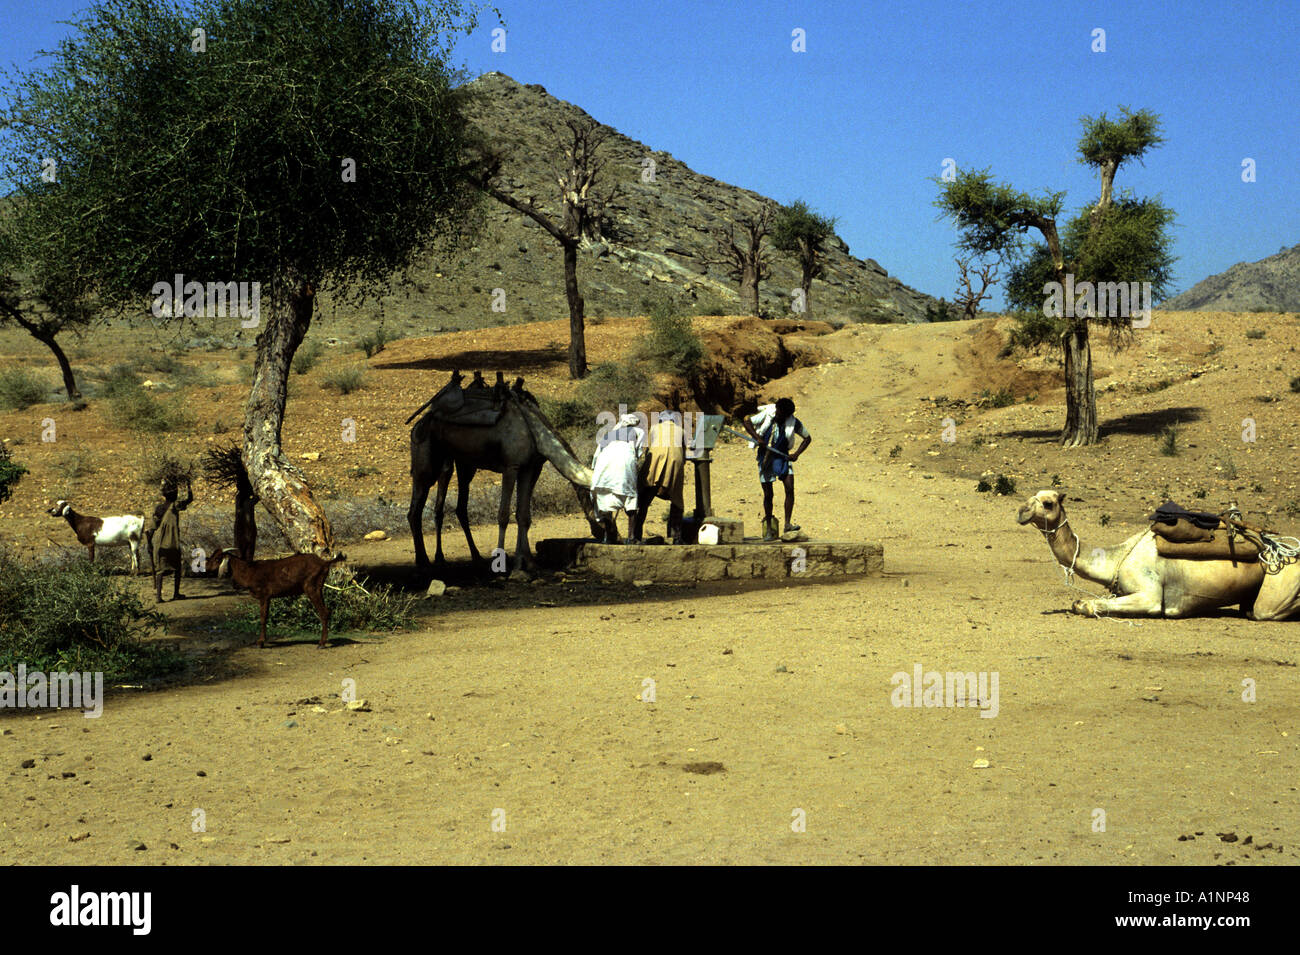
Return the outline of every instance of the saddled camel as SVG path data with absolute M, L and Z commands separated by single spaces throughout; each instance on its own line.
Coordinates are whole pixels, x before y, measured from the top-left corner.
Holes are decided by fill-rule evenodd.
M 1280 574 L 1269 575 L 1270 586 L 1261 593 L 1266 574 L 1262 563 L 1245 561 L 1168 559 L 1157 553 L 1153 532 L 1149 528 L 1112 547 L 1098 548 L 1083 545 L 1068 523 L 1063 504 L 1066 496 L 1059 490 L 1043 490 L 1030 497 L 1019 510 L 1018 523 L 1033 526 L 1043 533 L 1058 563 L 1081 578 L 1108 588 L 1112 596 L 1075 600 L 1070 610 L 1076 614 L 1146 617 L 1185 617 L 1236 604 L 1256 619 L 1281 619 L 1297 610 L 1294 589 L 1288 600 L 1282 591 L 1295 582 L 1300 565 L 1290 565 Z
M 537 479 L 548 460 L 553 463 L 563 476 L 571 482 L 594 534 L 595 527 L 590 494 L 591 471 L 578 461 L 565 441 L 559 436 L 518 380 L 511 390 L 499 384 L 496 393 L 503 410 L 498 421 L 489 425 L 450 423 L 440 409 L 442 397 L 460 390 L 459 374 L 425 406 L 430 408 L 411 430 L 412 497 L 407 516 L 414 542 L 417 567 L 429 564 L 423 536 L 423 512 L 430 488 L 436 483 L 438 488 L 435 504 L 436 563 L 444 564 L 441 538 L 445 499 L 453 468 L 458 478 L 457 518 L 465 534 L 473 561 L 482 561 L 470 531 L 468 511 L 469 489 L 474 474 L 482 468 L 502 474 L 501 494 L 498 515 L 498 549 L 503 551 L 513 492 L 516 497 L 517 544 L 512 569 L 526 568 L 532 563 L 527 534 L 531 523 L 531 500 Z

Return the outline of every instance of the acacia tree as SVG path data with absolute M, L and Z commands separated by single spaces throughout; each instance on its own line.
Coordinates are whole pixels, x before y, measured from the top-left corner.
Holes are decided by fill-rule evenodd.
M 777 249 L 794 255 L 800 269 L 804 312 L 811 318 L 811 282 L 823 274 L 822 257 L 825 251 L 824 241 L 834 234 L 836 219 L 822 216 L 813 211 L 803 200 L 796 200 L 788 206 L 782 208 L 775 217 L 772 233 L 773 244 Z
M 602 180 L 607 158 L 600 151 L 609 136 L 609 131 L 588 118 L 564 120 L 562 129 L 550 124 L 546 127 L 556 141 L 562 160 L 552 167 L 552 175 L 560 194 L 561 213 L 558 217 L 549 215 L 536 205 L 536 197 L 531 195 L 525 201 L 504 189 L 499 180 L 503 159 L 498 153 L 485 157 L 483 170 L 470 178 L 475 184 L 494 199 L 527 216 L 549 233 L 562 246 L 566 296 L 570 319 L 569 368 L 572 379 L 584 378 L 588 370 L 585 346 L 585 306 L 577 278 L 578 251 L 584 239 L 600 239 L 601 224 L 606 207 L 613 197 L 616 187 L 607 187 Z
M 197 0 L 183 7 L 166 0 L 100 0 L 84 14 L 44 68 L 12 82 L 3 154 L 12 173 L 30 166 L 36 156 L 58 159 L 57 187 L 43 191 L 44 216 L 61 224 L 62 242 L 92 281 L 100 301 L 136 307 L 179 272 L 187 282 L 258 282 L 261 302 L 252 385 L 245 409 L 242 456 L 255 492 L 295 548 L 327 556 L 333 549 L 332 530 L 300 471 L 285 458 L 280 445 L 290 363 L 311 324 L 316 293 L 324 288 L 349 304 L 383 291 L 392 275 L 437 244 L 460 238 L 478 196 L 465 179 L 473 135 L 464 115 L 466 94 L 452 84 L 463 77 L 447 65 L 454 34 L 474 28 L 478 11 L 457 0 L 327 0 Z M 12 175 L 24 200 L 41 188 L 30 175 Z M 164 322 L 184 319 L 154 308 Z
M 49 349 L 57 364 L 69 400 L 81 397 L 72 366 L 57 339 L 66 330 L 80 332 L 90 325 L 95 315 L 88 281 L 76 270 L 76 260 L 61 254 L 57 247 L 58 232 L 43 232 L 39 225 L 40 202 L 12 203 L 0 227 L 0 325 L 11 323 L 21 328 Z
M 1058 228 L 1065 192 L 1049 192 L 1035 197 L 993 180 L 989 170 L 960 172 L 953 181 L 939 181 L 940 193 L 935 205 L 961 229 L 960 247 L 976 255 L 998 253 L 1013 263 L 1007 281 L 1007 304 L 1023 313 L 1050 313 L 1044 297 L 1052 286 L 1059 291 L 1080 284 L 1150 282 L 1152 300 L 1163 298 L 1171 279 L 1171 242 L 1167 232 L 1174 214 L 1157 199 L 1114 195 L 1114 180 L 1120 167 L 1163 142 L 1158 116 L 1145 109 L 1134 113 L 1122 107 L 1120 120 L 1109 120 L 1105 114 L 1082 118 L 1083 134 L 1078 144 L 1081 162 L 1098 170 L 1101 188 L 1098 202 L 1080 211 L 1062 230 Z M 1107 329 L 1116 345 L 1125 343 L 1134 331 L 1131 315 L 1098 313 L 1081 294 L 1079 305 L 1054 318 L 1053 336 L 1064 352 L 1067 416 L 1059 441 L 1065 447 L 1090 445 L 1099 437 L 1089 329 L 1090 322 Z M 1026 249 L 1023 238 L 1032 229 L 1043 238 Z
M 759 283 L 770 276 L 767 257 L 762 247 L 763 241 L 771 232 L 773 220 L 771 208 L 764 206 L 757 214 L 738 217 L 736 224 L 729 224 L 724 232 L 717 237 L 718 262 L 728 268 L 730 276 L 738 281 L 742 309 L 755 316 L 759 316 Z M 748 240 L 742 248 L 736 241 L 735 228 L 737 223 Z

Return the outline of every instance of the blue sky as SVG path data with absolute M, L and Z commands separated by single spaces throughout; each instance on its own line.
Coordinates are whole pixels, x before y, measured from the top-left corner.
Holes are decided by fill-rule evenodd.
M 1126 106 L 1151 109 L 1162 117 L 1167 142 L 1139 165 L 1122 168 L 1116 185 L 1142 195 L 1159 194 L 1175 211 L 1175 292 L 1238 262 L 1258 260 L 1300 241 L 1300 82 L 1300 31 L 1295 0 L 1230 4 L 1182 0 L 995 2 L 777 2 L 773 0 L 499 0 L 507 31 L 505 52 L 493 53 L 489 22 L 459 44 L 456 59 L 473 74 L 495 69 L 577 104 L 596 118 L 703 173 L 787 202 L 798 197 L 839 220 L 837 231 L 857 256 L 873 258 L 906 283 L 936 296 L 954 294 L 954 230 L 932 206 L 942 162 L 951 156 L 960 168 L 983 168 L 1025 190 L 1064 189 L 1069 213 L 1096 197 L 1096 176 L 1075 160 L 1080 117 Z M 57 22 L 85 6 L 82 2 L 0 0 L 0 62 L 25 68 L 67 30 Z M 1256 182 L 1241 181 L 1244 158 L 1256 160 Z M 791 51 L 793 30 L 804 30 L 807 52 Z M 1093 52 L 1093 29 L 1104 29 L 1106 52 Z

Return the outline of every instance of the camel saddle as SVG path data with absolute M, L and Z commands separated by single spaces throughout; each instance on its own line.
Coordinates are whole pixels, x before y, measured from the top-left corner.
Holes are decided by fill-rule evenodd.
M 473 427 L 489 427 L 495 425 L 505 413 L 509 398 L 502 375 L 499 371 L 496 386 L 488 386 L 478 371 L 469 387 L 463 389 L 460 382 L 463 375 L 458 371 L 453 373 L 451 380 L 407 421 L 426 411 L 441 423 Z
M 1209 559 L 1248 563 L 1259 562 L 1260 544 L 1249 539 L 1244 532 L 1230 528 L 1218 515 L 1188 511 L 1171 502 L 1166 502 L 1153 514 L 1151 527 L 1158 555 L 1170 559 Z

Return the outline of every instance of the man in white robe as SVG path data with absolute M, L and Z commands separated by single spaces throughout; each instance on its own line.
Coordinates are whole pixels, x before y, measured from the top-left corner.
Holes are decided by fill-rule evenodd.
M 637 509 L 637 481 L 638 459 L 647 447 L 647 434 L 639 425 L 640 420 L 636 414 L 629 413 L 622 416 L 616 427 L 605 435 L 598 444 L 592 463 L 593 477 L 591 489 L 598 519 L 605 531 L 604 543 L 616 543 L 618 539 L 615 517 L 620 510 L 630 514 Z M 629 515 L 629 536 L 633 530 Z

